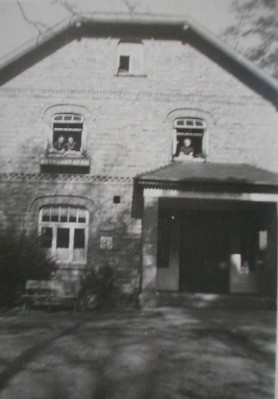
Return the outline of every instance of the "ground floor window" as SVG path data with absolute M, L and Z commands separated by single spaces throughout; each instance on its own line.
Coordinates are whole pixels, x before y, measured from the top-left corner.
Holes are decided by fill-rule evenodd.
M 63 206 L 46 206 L 41 209 L 39 215 L 39 233 L 41 237 L 42 246 L 47 249 L 50 255 L 59 263 L 70 263 L 74 262 L 79 263 L 85 263 L 87 255 L 88 228 L 89 216 L 87 209 L 80 207 Z

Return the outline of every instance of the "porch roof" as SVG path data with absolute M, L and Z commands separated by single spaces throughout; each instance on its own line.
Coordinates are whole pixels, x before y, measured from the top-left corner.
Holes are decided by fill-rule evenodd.
M 222 190 L 228 188 L 233 190 L 262 192 L 278 192 L 278 174 L 253 166 L 245 164 L 218 163 L 180 162 L 175 162 L 161 168 L 136 176 L 135 180 L 137 184 L 147 188 L 181 189 L 196 186 L 200 188 L 208 185 L 210 189 L 216 188 Z

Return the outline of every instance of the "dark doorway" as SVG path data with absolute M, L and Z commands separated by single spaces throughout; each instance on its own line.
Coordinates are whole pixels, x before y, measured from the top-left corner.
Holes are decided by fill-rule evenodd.
M 187 292 L 220 293 L 227 293 L 229 290 L 229 268 L 231 224 L 231 213 L 223 211 L 214 211 L 192 210 L 190 211 L 183 211 L 181 214 L 181 229 L 180 252 L 180 290 Z

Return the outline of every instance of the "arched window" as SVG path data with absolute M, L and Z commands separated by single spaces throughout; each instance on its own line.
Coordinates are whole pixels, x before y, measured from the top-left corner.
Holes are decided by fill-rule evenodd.
M 205 141 L 206 125 L 205 121 L 199 118 L 191 118 L 179 118 L 174 121 L 174 129 L 173 152 L 173 158 L 178 160 L 196 158 L 204 158 L 206 154 Z
M 89 219 L 89 214 L 87 209 L 82 207 L 67 206 L 63 205 L 59 206 L 55 205 L 56 206 L 46 206 L 41 209 L 39 213 L 39 233 L 42 239 L 42 246 L 48 250 L 50 256 L 52 256 L 59 263 L 85 263 L 87 256 L 88 229 Z
M 55 114 L 52 118 L 52 135 L 50 149 L 52 153 L 73 155 L 75 154 L 79 154 L 82 152 L 84 144 L 83 129 L 84 118 L 82 115 L 73 113 L 61 113 Z

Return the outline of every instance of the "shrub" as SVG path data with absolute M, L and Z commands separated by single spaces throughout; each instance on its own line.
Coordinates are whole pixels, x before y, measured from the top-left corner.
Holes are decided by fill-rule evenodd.
M 0 305 L 6 307 L 11 307 L 19 303 L 20 296 L 23 291 L 26 281 L 30 279 L 49 279 L 56 269 L 54 261 L 49 259 L 45 251 L 41 246 L 39 237 L 35 234 L 29 235 L 24 232 L 17 232 L 12 227 L 4 230 L 0 231 Z
M 81 309 L 97 309 L 101 308 L 110 309 L 138 309 L 138 292 L 124 293 L 119 286 L 119 281 L 117 282 L 117 276 L 113 270 L 109 265 L 97 267 L 85 273 L 81 279 L 79 295 L 79 302 Z
M 85 274 L 81 280 L 81 285 L 79 293 L 80 304 L 82 308 L 94 308 L 103 307 L 108 304 L 112 291 L 113 293 L 114 283 L 113 285 L 114 280 L 113 271 L 109 265 L 105 265 L 91 270 Z

